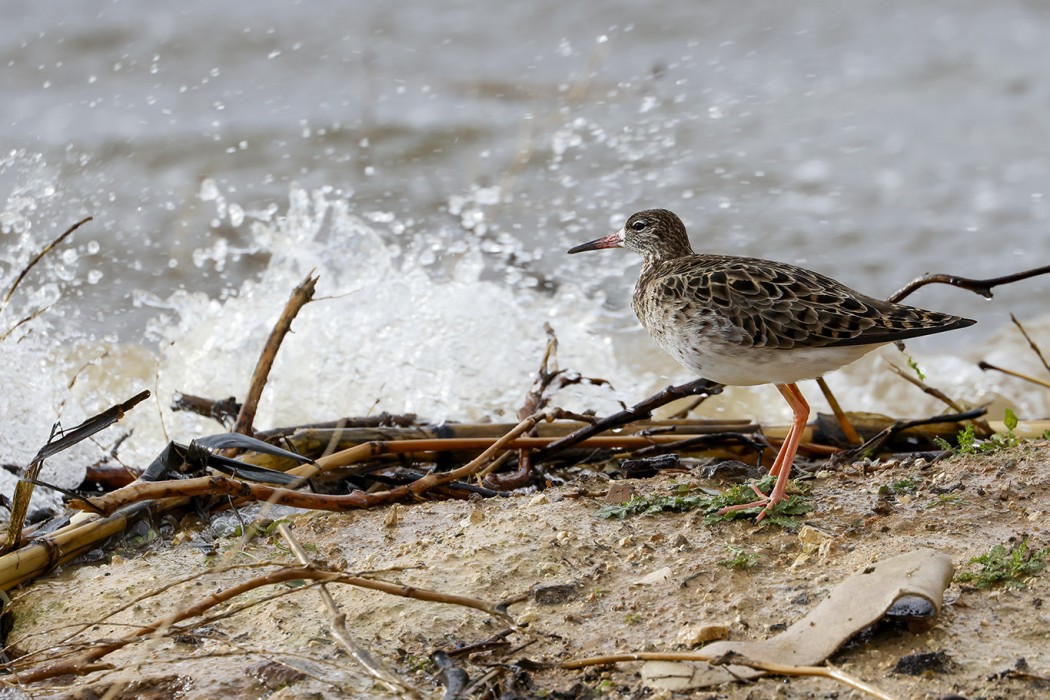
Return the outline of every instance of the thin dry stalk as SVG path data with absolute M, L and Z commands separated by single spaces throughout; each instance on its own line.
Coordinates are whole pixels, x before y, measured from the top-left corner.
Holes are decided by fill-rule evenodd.
M 1050 388 L 1050 382 L 1037 378 L 1012 370 L 1000 367 L 984 361 L 980 361 L 977 366 L 983 371 L 996 371 L 1046 388 Z
M 134 629 L 122 637 L 102 642 L 78 654 L 9 675 L 10 680 L 19 683 L 31 683 L 59 676 L 71 674 L 81 675 L 101 668 L 99 660 L 113 652 L 146 637 L 179 629 L 175 626 L 182 621 L 201 616 L 210 609 L 257 588 L 280 583 L 305 579 L 326 583 L 342 583 L 418 600 L 458 605 L 479 610 L 512 625 L 510 617 L 497 607 L 479 599 L 443 593 L 305 566 L 279 569 L 248 580 L 208 596 L 198 602 L 152 622 Z
M 829 678 L 880 700 L 894 700 L 893 696 L 869 684 L 832 667 L 818 666 L 794 666 L 753 660 L 738 654 L 724 654 L 714 655 L 701 652 L 639 652 L 635 653 L 594 657 L 575 660 L 562 663 L 561 668 L 572 670 L 590 666 L 633 661 L 687 661 L 705 662 L 715 665 L 730 664 L 751 667 L 774 675 L 791 676 L 808 676 Z
M 20 273 L 10 288 L 5 295 L 0 306 L 0 314 L 6 308 L 11 298 L 18 287 L 27 275 L 40 261 L 43 257 L 60 244 L 69 236 L 81 226 L 89 221 L 94 217 L 88 216 L 73 225 L 51 242 L 32 258 L 25 268 Z
M 816 381 L 822 393 L 829 405 L 835 417 L 839 424 L 848 443 L 852 446 L 860 445 L 863 442 L 849 418 L 843 410 L 827 384 L 823 377 L 818 377 Z
M 320 583 L 318 589 L 328 614 L 333 636 L 362 667 L 374 678 L 385 685 L 390 691 L 406 698 L 416 699 L 422 697 L 417 691 L 388 668 L 355 640 L 346 626 L 346 614 L 342 612 L 324 583 Z M 277 529 L 302 565 L 313 567 L 313 563 L 285 523 L 280 523 Z
M 1028 343 L 1030 347 L 1039 359 L 1045 369 L 1050 373 L 1050 366 L 1039 347 L 1029 335 L 1024 327 L 1016 317 L 1015 315 L 1011 313 L 1010 318 L 1014 324 Z
M 286 334 L 291 330 L 291 324 L 301 308 L 312 299 L 318 279 L 312 272 L 295 288 L 279 318 L 269 336 L 252 375 L 249 390 L 238 416 L 234 432 L 248 435 L 252 434 L 252 426 L 260 398 L 274 360 Z
M 574 446 L 600 433 L 643 419 L 651 417 L 652 411 L 677 399 L 703 394 L 712 395 L 721 392 L 722 385 L 703 379 L 699 379 L 677 386 L 670 386 L 630 407 L 585 426 L 539 450 L 533 454 L 534 461 L 542 461 L 559 452 Z
M 889 364 L 890 369 L 899 376 L 920 389 L 925 393 L 943 402 L 956 413 L 965 413 L 968 409 L 949 397 L 937 388 L 931 386 L 892 363 Z M 986 422 L 982 420 L 974 420 L 973 423 L 977 437 L 984 438 L 990 437 L 993 432 Z
M 62 638 L 56 641 L 50 642 L 48 646 L 19 656 L 16 663 L 23 666 L 35 657 L 51 653 L 70 644 L 74 638 L 91 628 L 100 628 L 104 626 L 117 626 L 117 623 L 111 623 L 106 620 L 139 604 L 172 589 L 190 582 L 201 579 L 204 575 L 211 576 L 248 569 L 285 566 L 284 562 L 268 561 L 259 561 L 215 567 L 170 581 L 147 592 L 129 599 L 119 606 L 108 611 L 104 617 L 86 622 L 54 627 L 20 637 L 16 642 L 22 646 L 27 641 L 39 636 L 45 636 L 62 629 L 73 629 Z

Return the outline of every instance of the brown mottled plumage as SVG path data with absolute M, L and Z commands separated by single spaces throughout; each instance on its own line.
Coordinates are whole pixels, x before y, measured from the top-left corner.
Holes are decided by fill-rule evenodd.
M 641 323 L 662 348 L 699 376 L 728 385 L 776 384 L 795 413 L 792 428 L 770 471 L 779 477 L 774 492 L 743 508 L 764 506 L 759 519 L 783 497 L 787 479 L 810 408 L 795 385 L 798 380 L 817 378 L 889 342 L 970 326 L 973 320 L 874 299 L 825 276 L 793 265 L 752 258 L 693 253 L 683 222 L 669 210 L 653 209 L 633 214 L 619 232 L 572 248 L 569 253 L 622 246 L 640 254 L 644 262 L 631 303 Z

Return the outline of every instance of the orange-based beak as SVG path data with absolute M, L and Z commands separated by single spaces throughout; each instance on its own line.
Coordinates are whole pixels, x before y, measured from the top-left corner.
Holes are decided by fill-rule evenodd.
M 610 248 L 622 247 L 623 238 L 622 231 L 573 247 L 566 252 L 572 254 L 580 252 Z

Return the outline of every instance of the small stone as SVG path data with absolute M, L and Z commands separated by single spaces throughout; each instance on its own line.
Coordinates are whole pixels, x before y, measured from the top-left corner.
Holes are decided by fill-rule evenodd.
M 635 585 L 651 585 L 668 580 L 672 577 L 673 573 L 671 567 L 663 567 L 652 572 L 635 581 Z
M 537 506 L 549 503 L 549 499 L 547 497 L 545 493 L 541 493 L 531 498 L 527 506 L 532 507 Z
M 635 489 L 630 485 L 624 482 L 616 482 L 611 485 L 603 500 L 607 504 L 616 505 L 631 500 L 635 494 Z
M 527 610 L 517 617 L 517 623 L 520 625 L 526 625 L 538 620 L 540 616 L 536 610 Z
M 384 518 L 384 526 L 390 528 L 396 527 L 399 524 L 400 518 L 403 508 L 400 504 L 394 504 L 388 508 Z
M 690 625 L 682 628 L 677 635 L 677 639 L 678 643 L 688 647 L 696 647 L 712 641 L 728 639 L 729 634 L 729 626 L 721 624 L 707 624 L 698 626 Z

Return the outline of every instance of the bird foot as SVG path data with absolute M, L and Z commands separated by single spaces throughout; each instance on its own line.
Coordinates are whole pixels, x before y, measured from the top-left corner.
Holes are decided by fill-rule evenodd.
M 762 510 L 755 519 L 755 523 L 760 522 L 776 504 L 783 500 L 783 495 L 776 497 L 776 490 L 770 495 L 763 494 L 753 481 L 750 486 L 755 493 L 759 496 L 759 500 L 750 503 L 724 507 L 716 512 L 717 515 L 724 515 L 730 512 L 758 508 L 762 508 Z

